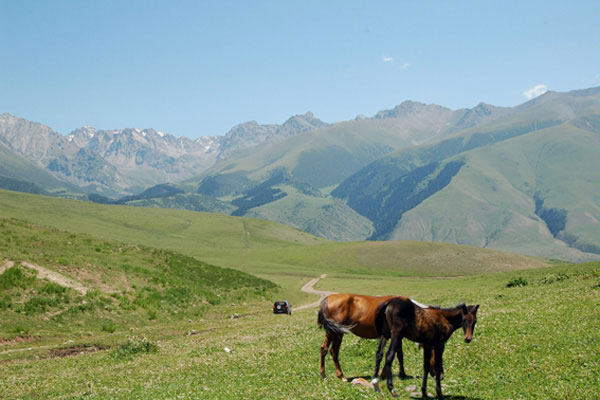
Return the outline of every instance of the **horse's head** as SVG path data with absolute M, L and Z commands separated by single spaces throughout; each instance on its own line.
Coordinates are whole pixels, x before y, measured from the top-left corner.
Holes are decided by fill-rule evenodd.
M 463 304 L 462 307 L 462 312 L 463 316 L 462 327 L 465 335 L 464 339 L 465 343 L 470 343 L 472 340 L 475 327 L 477 320 L 476 315 L 479 305 L 474 305 L 476 306 L 471 305 L 467 306 Z

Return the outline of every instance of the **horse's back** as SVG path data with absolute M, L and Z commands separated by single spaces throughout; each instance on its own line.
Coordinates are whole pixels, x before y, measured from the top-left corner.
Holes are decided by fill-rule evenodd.
M 359 336 L 365 338 L 379 338 L 376 326 L 376 312 L 381 304 L 395 297 L 393 296 L 370 296 L 344 293 L 342 294 L 333 294 L 327 297 L 327 312 L 329 317 L 338 323 L 346 325 L 352 326 L 351 332 Z

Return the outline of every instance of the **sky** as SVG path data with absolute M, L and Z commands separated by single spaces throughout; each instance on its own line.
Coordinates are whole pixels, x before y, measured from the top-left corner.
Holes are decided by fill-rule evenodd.
M 580 1 L 190 1 L 116 0 L 88 1 L 0 0 L 0 114 L 5 112 L 47 125 L 63 135 L 86 124 L 99 129 L 152 128 L 178 136 L 192 137 L 222 135 L 238 123 L 254 120 L 261 124 L 282 123 L 291 116 L 310 111 L 326 122 L 349 120 L 360 114 L 370 116 L 408 100 L 433 103 L 454 109 L 472 107 L 482 102 L 500 106 L 516 106 L 548 90 L 563 91 L 600 86 L 600 1 Z

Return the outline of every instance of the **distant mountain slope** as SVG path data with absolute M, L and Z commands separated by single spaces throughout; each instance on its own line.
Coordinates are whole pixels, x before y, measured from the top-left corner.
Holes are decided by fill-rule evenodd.
M 352 121 L 341 122 L 295 136 L 272 145 L 239 153 L 220 162 L 196 180 L 196 182 L 208 176 L 228 175 L 234 173 L 242 174 L 255 182 L 268 178 L 274 169 L 283 168 L 295 179 L 300 180 L 319 188 L 335 185 L 369 163 L 395 150 L 410 147 L 443 137 L 459 129 L 467 114 L 479 114 L 474 111 L 465 109 L 454 111 L 437 105 L 406 101 L 391 110 L 385 110 L 378 113 L 372 118 L 362 118 Z M 471 126 L 497 117 L 503 112 L 497 111 L 495 107 L 488 106 L 489 114 L 486 118 L 469 118 Z
M 510 108 L 496 107 L 482 103 L 472 109 L 452 110 L 438 106 L 406 101 L 392 109 L 379 112 L 372 118 L 363 117 L 298 134 L 273 144 L 240 151 L 217 163 L 203 175 L 175 186 L 192 198 L 198 199 L 200 209 L 262 218 L 286 224 L 316 235 L 336 240 L 370 240 L 408 239 L 431 240 L 498 248 L 530 254 L 574 260 L 592 259 L 598 245 L 593 226 L 574 222 L 580 219 L 569 207 L 552 205 L 552 200 L 540 193 L 526 193 L 533 210 L 521 214 L 538 221 L 540 234 L 533 235 L 528 246 L 523 238 L 512 244 L 505 245 L 492 238 L 502 234 L 463 228 L 465 210 L 434 201 L 449 191 L 473 168 L 495 175 L 483 158 L 476 167 L 470 155 L 544 132 L 543 138 L 555 128 L 567 137 L 572 129 L 592 131 L 597 128 L 596 114 L 600 114 L 600 89 L 562 93 L 551 92 L 519 106 Z M 430 202 L 440 209 L 426 211 L 432 216 L 446 214 L 451 221 L 446 224 L 456 231 L 470 231 L 452 236 L 436 223 L 417 219 L 427 232 L 415 228 L 408 222 L 413 214 Z M 151 201 L 182 208 L 183 194 L 163 197 Z M 500 194 L 483 190 L 478 196 L 484 199 L 499 196 L 510 203 L 510 192 Z M 499 216 L 497 209 L 479 221 L 495 231 L 504 229 L 484 219 Z M 588 203 L 597 205 L 592 186 L 584 196 Z M 570 164 L 556 156 L 557 168 L 556 173 Z M 582 205 L 583 215 L 593 215 L 587 209 Z M 532 146 L 527 142 L 520 142 L 526 149 Z M 569 225 L 577 224 L 578 228 L 563 228 Z M 226 211 L 225 204 L 231 205 L 231 211 Z M 589 143 L 590 152 L 597 150 Z M 560 134 L 554 139 L 560 143 Z
M 44 168 L 58 179 L 69 182 L 73 185 L 79 187 L 84 191 L 92 192 L 97 190 L 102 191 L 109 190 L 109 194 L 114 194 L 122 184 L 123 178 L 114 167 L 100 157 L 97 153 L 81 147 L 44 125 L 28 121 L 5 113 L 0 116 L 0 142 L 13 152 L 31 161 L 38 166 Z M 2 163 L 7 163 L 5 168 L 11 168 L 6 157 Z
M 36 163 L 53 171 L 55 175 L 83 185 L 93 201 L 104 203 L 177 208 L 263 218 L 283 223 L 310 233 L 335 240 L 386 240 L 399 238 L 441 241 L 502 249 L 541 256 L 577 260 L 592 259 L 600 252 L 598 182 L 593 172 L 600 170 L 596 155 L 600 152 L 595 139 L 600 131 L 600 87 L 562 93 L 550 92 L 516 107 L 497 107 L 482 103 L 471 109 L 452 110 L 438 105 L 406 101 L 389 110 L 381 111 L 371 118 L 360 116 L 352 121 L 325 124 L 309 113 L 292 117 L 281 125 L 260 125 L 253 121 L 233 127 L 223 138 L 200 138 L 195 144 L 152 130 L 97 131 L 90 127 L 79 130 L 62 140 L 48 128 L 3 114 L 0 124 L 0 139 L 16 153 L 37 157 Z M 25 137 L 21 142 L 6 139 L 19 137 L 5 121 L 11 119 Z M 6 181 L 6 185 L 27 187 L 29 191 L 38 190 L 19 181 Z M 55 139 L 60 142 L 44 148 Z M 155 182 L 142 187 L 142 182 Z
M 329 125 L 314 116 L 310 111 L 302 115 L 296 115 L 291 117 L 281 125 L 272 124 L 266 125 L 260 125 L 255 121 L 250 121 L 233 127 L 223 138 L 220 143 L 220 150 L 218 155 L 218 159 L 222 159 L 237 151 L 255 146 L 261 144 L 268 144 L 280 141 L 298 133 L 325 127 Z
M 0 143 L 0 188 L 39 194 L 60 193 L 64 195 L 80 193 L 80 189 L 76 186 L 60 180 L 44 169 L 30 161 L 8 149 L 4 144 Z
M 13 152 L 33 162 L 61 180 L 67 181 L 87 192 L 113 197 L 137 193 L 150 186 L 167 182 L 177 182 L 199 174 L 224 157 L 239 150 L 265 143 L 274 143 L 299 133 L 328 125 L 309 113 L 293 116 L 281 125 L 260 125 L 253 121 L 239 125 L 223 136 L 203 137 L 193 140 L 183 137 L 177 137 L 151 129 L 98 130 L 92 127 L 82 127 L 64 137 L 43 124 L 28 121 L 5 113 L 0 116 L 0 142 Z
M 597 156 L 600 152 L 600 130 L 579 129 L 580 119 L 464 154 L 464 166 L 447 187 L 404 214 L 387 238 L 394 240 L 432 240 L 494 248 L 547 257 L 587 260 L 592 258 L 581 251 L 600 254 L 600 183 L 598 179 L 600 167 Z
M 346 180 L 331 193 L 336 197 L 346 200 L 350 207 L 373 221 L 375 229 L 373 239 L 398 239 L 431 240 L 496 248 L 543 256 L 579 260 L 594 258 L 580 251 L 599 253 L 600 233 L 598 210 L 600 206 L 600 186 L 597 179 L 600 161 L 594 154 L 600 154 L 600 144 L 598 140 L 600 107 L 600 89 L 563 93 L 550 93 L 518 107 L 504 118 L 466 130 L 434 143 L 399 151 L 374 162 Z

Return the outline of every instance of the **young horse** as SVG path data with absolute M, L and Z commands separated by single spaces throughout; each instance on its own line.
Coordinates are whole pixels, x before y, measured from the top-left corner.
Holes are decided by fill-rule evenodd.
M 330 346 L 332 358 L 335 365 L 337 377 L 346 381 L 340 366 L 338 357 L 343 335 L 351 332 L 360 337 L 371 339 L 381 338 L 377 353 L 376 368 L 376 374 L 383 354 L 383 350 L 387 341 L 385 336 L 379 334 L 376 325 L 376 312 L 381 304 L 391 300 L 395 296 L 368 296 L 349 294 L 332 294 L 322 300 L 318 314 L 318 324 L 325 329 L 326 335 L 320 350 L 320 371 L 322 378 L 326 378 L 324 363 L 325 358 Z M 402 345 L 400 341 L 397 345 L 397 354 L 400 365 L 400 378 L 406 378 L 403 363 Z M 382 376 L 387 371 L 382 371 Z
M 391 335 L 391 342 L 386 357 L 383 375 L 387 370 L 387 386 L 393 396 L 397 396 L 393 388 L 391 373 L 391 366 L 395 353 L 403 337 L 423 345 L 424 353 L 422 391 L 423 397 L 427 397 L 427 376 L 432 365 L 435 369 L 436 387 L 436 392 L 439 399 L 443 399 L 440 380 L 443 367 L 443 361 L 442 356 L 446 342 L 455 330 L 462 327 L 464 332 L 464 341 L 469 344 L 473 337 L 474 328 L 477 320 L 476 315 L 479 305 L 467 306 L 463 303 L 453 308 L 443 309 L 435 307 L 422 307 L 406 297 L 395 297 L 380 305 L 377 311 L 377 328 L 382 335 L 386 334 Z M 434 355 L 434 363 L 429 362 Z M 377 362 L 376 367 L 376 374 L 379 367 Z

